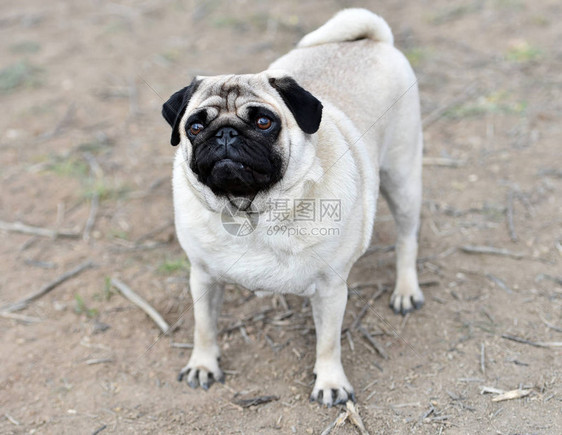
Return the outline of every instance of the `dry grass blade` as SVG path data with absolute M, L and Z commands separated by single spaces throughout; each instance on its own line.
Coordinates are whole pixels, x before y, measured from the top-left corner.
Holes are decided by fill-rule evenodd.
M 327 427 L 321 432 L 321 435 L 329 435 L 332 431 L 334 428 L 339 427 L 344 424 L 347 419 L 349 415 L 349 411 L 345 411 L 345 412 L 340 413 L 336 419 Z
M 106 363 L 113 362 L 113 358 L 101 358 L 97 359 L 90 359 L 85 362 L 88 365 L 93 365 Z
M 20 422 L 15 419 L 10 415 L 6 413 L 6 414 L 3 415 L 13 424 L 17 426 L 21 425 L 20 424 Z
M 481 389 L 480 394 L 502 394 L 506 391 L 493 387 L 482 386 Z
M 141 297 L 132 290 L 125 284 L 119 280 L 115 278 L 111 278 L 111 285 L 121 292 L 124 296 L 146 313 L 158 326 L 165 335 L 169 331 L 170 327 L 168 324 L 156 310 Z
M 346 403 L 346 408 L 349 414 L 349 419 L 358 429 L 361 435 L 369 435 L 369 433 L 365 427 L 363 422 L 354 403 L 349 400 Z
M 531 392 L 531 390 L 527 390 L 517 389 L 518 390 L 513 390 L 502 393 L 492 398 L 493 403 L 494 402 L 498 402 L 507 400 L 511 400 L 521 398 L 528 396 Z
M 65 273 L 53 281 L 43 286 L 40 290 L 17 302 L 0 307 L 0 311 L 9 312 L 18 311 L 25 308 L 31 302 L 45 295 L 61 284 L 69 279 L 94 266 L 93 262 L 88 261 Z
M 350 349 L 353 353 L 355 351 L 355 347 L 353 339 L 351 334 L 349 330 L 348 329 L 345 333 L 347 339 L 349 344 Z

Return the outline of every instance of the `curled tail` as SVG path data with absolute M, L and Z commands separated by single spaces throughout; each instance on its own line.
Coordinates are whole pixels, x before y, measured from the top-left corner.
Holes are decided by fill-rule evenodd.
M 370 39 L 375 41 L 387 43 L 392 45 L 394 40 L 392 32 L 389 26 L 383 18 L 365 9 L 359 8 L 349 8 L 339 12 L 322 26 L 316 30 L 304 36 L 296 47 L 300 48 L 309 47 L 323 44 L 348 41 L 352 41 L 360 39 Z

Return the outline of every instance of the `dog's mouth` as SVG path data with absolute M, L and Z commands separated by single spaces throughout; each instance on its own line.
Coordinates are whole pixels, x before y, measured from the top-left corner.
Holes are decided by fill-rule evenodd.
M 262 172 L 246 163 L 228 158 L 224 158 L 214 163 L 208 176 L 207 183 L 215 193 L 221 193 L 234 196 L 253 197 L 261 190 L 271 182 L 271 175 L 267 173 Z

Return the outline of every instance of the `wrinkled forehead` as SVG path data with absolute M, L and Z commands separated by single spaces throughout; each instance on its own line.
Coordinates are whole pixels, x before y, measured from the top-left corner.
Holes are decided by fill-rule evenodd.
M 220 113 L 228 112 L 235 113 L 249 105 L 269 105 L 272 109 L 276 109 L 277 103 L 272 92 L 273 89 L 269 83 L 268 78 L 262 74 L 251 74 L 247 75 L 228 75 L 209 77 L 198 77 L 197 79 L 201 81 L 197 91 L 188 105 L 189 110 L 202 109 L 213 109 Z

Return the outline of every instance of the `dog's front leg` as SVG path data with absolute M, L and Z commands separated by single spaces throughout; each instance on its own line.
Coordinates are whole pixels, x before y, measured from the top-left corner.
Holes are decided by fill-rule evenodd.
M 335 281 L 316 289 L 316 293 L 311 297 L 311 301 L 317 337 L 316 354 L 316 361 L 314 370 L 316 381 L 310 399 L 328 406 L 343 403 L 350 399 L 355 401 L 354 391 L 344 372 L 341 360 L 341 331 L 347 298 L 347 286 L 342 281 Z
M 180 372 L 178 376 L 180 382 L 185 376 L 190 387 L 196 388 L 200 385 L 204 389 L 208 389 L 214 381 L 224 382 L 224 375 L 219 366 L 220 352 L 217 341 L 217 322 L 222 302 L 224 286 L 211 278 L 200 266 L 192 265 L 190 277 L 190 285 L 193 302 L 195 324 L 193 352 L 188 363 Z

